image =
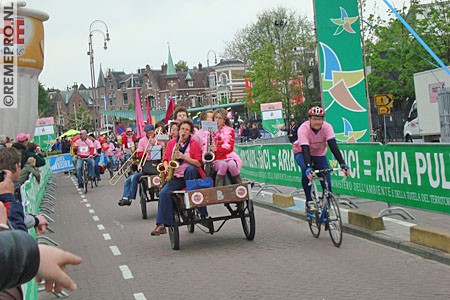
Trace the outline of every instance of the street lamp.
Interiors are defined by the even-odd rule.
[[[89,35],[88,50],[87,54],[90,58],[90,67],[91,85],[94,91],[94,131],[97,135],[98,112],[99,105],[98,102],[97,92],[95,79],[94,60],[94,54],[92,42],[92,37],[94,33],[99,33],[103,36],[104,42],[103,47],[106,51],[107,47],[107,44],[110,40],[108,27],[106,23],[102,20],[98,19],[90,23],[89,30]],[[105,31],[98,29],[93,29],[93,26],[98,23],[103,24],[105,28]]]
[[[211,106],[212,104],[212,94],[211,96],[212,82],[210,77],[209,62],[209,57],[210,53],[213,53],[214,55],[214,63],[217,64],[217,58],[216,54],[214,50],[210,49],[207,53],[207,72],[208,76],[209,90],[209,97],[208,101]]]
[[[286,54],[283,49],[283,37],[281,33],[283,33],[285,28],[287,24],[287,21],[283,19],[279,19],[281,20],[275,20],[274,22],[274,26],[278,28],[279,28],[279,35],[278,33],[279,43],[280,49],[278,53],[282,64],[283,66],[283,77],[284,85],[286,100],[286,109],[287,111],[286,126],[289,126],[289,119],[291,118],[290,113],[290,103],[289,84],[287,76],[286,63]]]

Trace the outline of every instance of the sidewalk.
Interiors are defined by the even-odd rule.
[[[398,215],[384,216],[383,219],[386,230],[374,231],[352,225],[348,223],[348,211],[351,209],[374,215],[378,215],[382,210],[388,207],[387,203],[353,197],[338,197],[344,228],[344,232],[371,240],[375,242],[406,251],[430,259],[446,264],[450,265],[450,254],[439,250],[427,247],[410,242],[410,228],[417,225],[445,232],[450,234],[450,215],[434,212],[404,207],[415,219],[410,219],[406,220]],[[255,205],[260,206],[298,218],[305,220],[304,210],[305,208],[305,201],[303,190],[299,191],[292,187],[273,185],[263,185],[262,189],[256,184],[252,191],[253,198]],[[273,193],[289,194],[293,192],[295,206],[288,207],[284,208],[273,204]],[[344,203],[348,202],[356,204],[357,208],[352,207]]]

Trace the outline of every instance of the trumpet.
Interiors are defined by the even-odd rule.
[[[137,148],[132,154],[124,163],[121,167],[114,175],[109,181],[109,184],[112,185],[116,185],[122,178],[126,173],[129,173],[132,166],[133,165],[132,161],[134,158],[134,156],[137,152]]]

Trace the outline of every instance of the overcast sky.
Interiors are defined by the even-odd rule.
[[[44,69],[40,76],[40,80],[46,87],[63,89],[76,83],[90,86],[89,58],[87,54],[88,46],[89,26],[95,19],[101,19],[108,24],[111,40],[106,51],[103,48],[103,37],[95,32],[93,37],[95,70],[98,75],[100,62],[104,71],[110,68],[117,71],[134,72],[148,64],[154,69],[160,69],[161,64],[167,61],[167,43],[169,41],[174,62],[185,60],[190,68],[200,62],[206,67],[208,50],[215,50],[219,60],[226,41],[231,41],[235,33],[246,25],[256,21],[259,12],[281,6],[294,10],[298,14],[313,19],[312,0],[156,0],[132,0],[128,1],[108,0],[27,0],[27,7],[43,11],[49,14],[50,19],[44,23],[45,35],[45,62]],[[92,28],[104,30],[103,24],[95,24]],[[377,0],[379,6],[386,10],[383,1]],[[214,59],[214,54],[210,54],[209,59],[212,66]]]

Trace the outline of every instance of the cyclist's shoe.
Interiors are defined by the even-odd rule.
[[[123,199],[119,200],[118,205],[121,206],[130,206],[132,202],[131,200],[125,198],[121,198]]]
[[[313,201],[309,201],[305,203],[305,213],[309,212],[312,213],[316,211],[316,209],[315,205]]]
[[[78,184],[78,188],[83,188],[84,186],[82,183],[80,184]]]

